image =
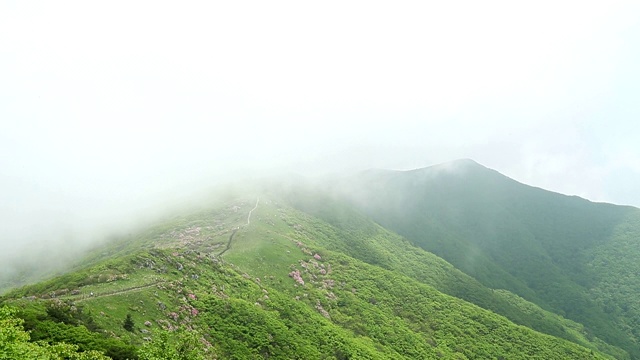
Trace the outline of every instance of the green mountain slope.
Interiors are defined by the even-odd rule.
[[[405,239],[383,228],[348,206],[340,199],[333,198],[323,193],[307,190],[290,193],[290,202],[297,208],[321,220],[326,223],[316,222],[314,229],[315,233],[305,228],[300,228],[297,233],[305,238],[322,239],[322,246],[338,250],[362,261],[401,273],[433,287],[446,294],[460,298],[507,317],[512,321],[544,333],[563,338],[587,346],[597,343],[600,350],[614,354],[619,354],[621,350],[611,347],[588,332],[582,325],[545,310],[507,291],[496,291],[486,287],[470,276],[460,271],[444,260],[411,244]],[[313,221],[312,217],[305,221]]]
[[[609,358],[602,350],[624,359],[625,353],[595,339],[591,341],[582,335],[580,326],[552,316],[536,325],[573,333],[561,339],[517,324],[485,308],[504,308],[523,324],[547,313],[522,299],[488,289],[442,260],[410,244],[339,204],[335,204],[322,216],[322,209],[305,209],[304,202],[311,203],[316,195],[311,194],[303,201],[293,192],[284,197],[262,194],[259,200],[249,197],[176,218],[96,252],[74,271],[60,277],[12,291],[5,296],[5,302],[18,309],[33,340],[74,343],[82,350],[103,350],[112,358],[143,357],[157,345],[184,351],[195,348],[205,358],[251,359],[256,358],[306,359],[428,359],[432,358],[473,359],[526,359],[530,358],[563,359]],[[161,328],[180,335],[180,329],[189,329],[196,339],[175,335],[166,338]],[[156,343],[167,338],[170,345]],[[129,314],[128,329],[123,328]]]
[[[585,325],[588,333],[627,350],[636,358],[640,358],[638,304],[637,260],[640,253],[640,210],[635,208],[595,203],[576,197],[565,196],[524,185],[469,160],[460,161],[408,172],[369,171],[335,185],[334,190],[381,225],[409,239],[412,243],[438,255],[490,288],[508,290],[546,309]]]

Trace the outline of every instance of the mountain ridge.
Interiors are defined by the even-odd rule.
[[[564,244],[563,235],[576,239],[624,215],[636,216],[632,209],[594,205],[586,200],[561,197],[523,185],[469,159],[430,170],[418,169],[402,172],[364,172],[348,179],[327,181],[323,184],[299,181],[258,183],[227,197],[224,201],[160,222],[155,226],[100,248],[65,275],[9,292],[2,299],[11,306],[17,306],[35,340],[64,341],[79,341],[74,326],[94,327],[111,333],[109,344],[95,340],[80,343],[82,350],[102,350],[114,358],[129,345],[144,347],[162,339],[162,328],[173,331],[188,325],[207,346],[201,350],[225,358],[390,358],[528,358],[534,354],[547,358],[636,358],[637,302],[620,294],[638,292],[640,285],[635,281],[613,282],[606,280],[611,241],[630,249],[638,242],[622,235],[640,233],[633,221],[589,239]],[[551,281],[576,299],[547,291],[555,289],[522,272],[535,273],[541,263]],[[57,322],[52,305],[66,309],[83,308],[89,319],[71,314],[71,323]],[[127,312],[139,327],[131,333],[121,328]],[[588,222],[593,229],[579,230],[583,216],[608,215]],[[309,329],[295,312],[305,315],[325,332]],[[634,272],[636,265],[624,259],[618,272]],[[540,224],[549,224],[547,232],[539,232]],[[307,341],[290,331],[307,333]],[[486,331],[497,326],[507,332]],[[308,339],[315,339],[324,345],[313,345]],[[264,344],[260,337],[276,339]],[[611,240],[597,236],[615,234]],[[87,332],[83,337],[100,338]],[[599,316],[606,313],[611,322]]]
[[[506,288],[549,310],[566,315],[577,321],[587,321],[602,334],[617,333],[609,338],[623,339],[627,322],[621,314],[617,326],[603,325],[611,315],[607,313],[591,299],[589,283],[595,276],[588,263],[592,250],[612,242],[611,235],[618,224],[637,220],[638,208],[593,202],[578,197],[559,194],[523,184],[472,161],[462,161],[406,172],[395,172],[375,175],[367,174],[350,178],[348,182],[335,185],[332,190],[349,199],[353,205],[382,225],[409,239],[415,244],[442,257],[491,288]],[[587,303],[590,310],[570,306],[569,297]],[[568,294],[553,290],[551,284],[543,278],[554,279]],[[634,334],[631,341],[625,340],[627,349],[637,349],[637,338]],[[637,314],[628,314],[635,319]]]

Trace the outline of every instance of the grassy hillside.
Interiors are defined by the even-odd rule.
[[[600,350],[624,357],[623,352],[607,344],[596,337],[580,324],[543,309],[505,290],[498,291],[488,288],[442,259],[411,244],[405,239],[383,228],[349,206],[343,200],[330,197],[321,192],[307,190],[289,192],[289,201],[297,208],[314,217],[307,216],[304,221],[314,223],[313,229],[300,228],[295,236],[302,238],[321,239],[322,246],[340,251],[362,261],[404,274],[416,280],[434,287],[442,292],[465,300],[504,316],[517,323],[547,334],[567,339],[586,346],[596,345]]]
[[[407,172],[371,171],[334,186],[337,193],[350,199],[351,204],[383,226],[396,232],[417,245],[441,257],[490,288],[508,290],[548,310],[585,325],[589,337],[596,336],[629,352],[636,358],[640,358],[638,311],[638,286],[636,276],[638,268],[637,259],[640,254],[640,210],[629,207],[593,203],[577,197],[566,196],[523,185],[469,160]]]
[[[286,200],[262,194],[260,198],[249,196],[164,222],[148,230],[99,250],[73,271],[60,277],[12,291],[4,297],[7,304],[18,309],[33,340],[74,343],[82,350],[101,350],[113,358],[145,358],[159,348],[165,349],[164,354],[193,351],[203,358],[236,359],[266,358],[297,359],[428,359],[432,358],[471,359],[526,359],[534,357],[552,359],[609,359],[600,349],[624,359],[624,352],[583,336],[580,327],[557,317],[542,321],[540,326],[575,333],[562,339],[535,331],[488,310],[496,302],[524,324],[534,318],[527,314],[546,314],[520,298],[491,291],[442,260],[423,251],[345,208],[341,211],[337,205],[323,216],[322,209],[305,209],[302,203],[294,203],[300,210],[293,209]]]

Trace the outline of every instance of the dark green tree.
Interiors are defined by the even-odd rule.
[[[131,316],[131,314],[127,314],[125,319],[123,323],[123,328],[128,331],[131,332],[135,331],[134,330],[134,327],[135,325]]]

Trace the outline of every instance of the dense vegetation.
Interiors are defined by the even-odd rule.
[[[629,207],[592,203],[581,198],[565,196],[526,186],[467,160],[425,169],[406,172],[371,171],[349,179],[346,187],[342,183],[339,193],[353,205],[383,226],[396,232],[417,245],[441,257],[490,288],[508,290],[548,310],[585,325],[589,338],[596,336],[611,344],[624,348],[636,358],[640,357],[638,330],[638,300],[637,259],[640,254],[640,210]]]
[[[60,360],[64,359],[89,360],[99,360],[107,358],[97,351],[92,351],[78,352],[79,346],[58,342],[54,344],[49,344],[45,342],[32,342],[30,335],[22,326],[24,320],[16,316],[16,310],[8,307],[0,307],[0,359],[33,359]]]
[[[633,209],[599,205],[592,218],[584,219],[590,212],[582,209],[571,215],[564,214],[564,200],[581,209],[587,202],[525,187],[483,168],[475,167],[465,173],[481,191],[505,191],[507,195],[495,195],[494,210],[455,173],[429,174],[427,170],[411,173],[373,172],[348,182],[355,187],[346,193],[332,189],[313,190],[308,186],[261,187],[253,197],[250,192],[168,220],[96,250],[66,274],[12,291],[4,295],[1,321],[13,334],[0,339],[0,359],[11,357],[19,348],[31,351],[67,351],[61,358],[164,359],[532,359],[627,359],[636,355],[635,337],[638,331],[638,299],[626,299],[640,290],[634,271],[640,270],[629,256],[613,265],[612,259],[637,250],[634,234],[640,231]],[[550,212],[557,223],[577,227],[559,234],[554,222],[545,230],[530,229],[543,219],[518,219],[530,213],[517,208],[542,210],[555,200],[562,209]],[[519,196],[520,202],[503,210],[512,197]],[[429,249],[444,257],[454,254],[448,262],[424,249]],[[624,274],[625,278],[607,279],[607,274]],[[578,224],[589,221],[586,230]],[[396,234],[379,225],[395,229]]]
[[[622,357],[624,352],[612,347],[591,334],[582,325],[545,310],[505,290],[498,291],[485,287],[473,278],[456,269],[450,264],[429,252],[422,251],[409,243],[406,239],[392,233],[377,225],[363,215],[345,205],[343,201],[318,193],[314,194],[308,190],[292,193],[290,200],[294,205],[322,221],[306,218],[307,222],[314,222],[313,229],[303,228],[297,232],[307,238],[318,239],[323,246],[334,249],[371,264],[402,273],[423,283],[428,284],[447,294],[460,298],[507,317],[512,321],[544,333],[563,338],[590,347],[596,344],[598,349]]]

